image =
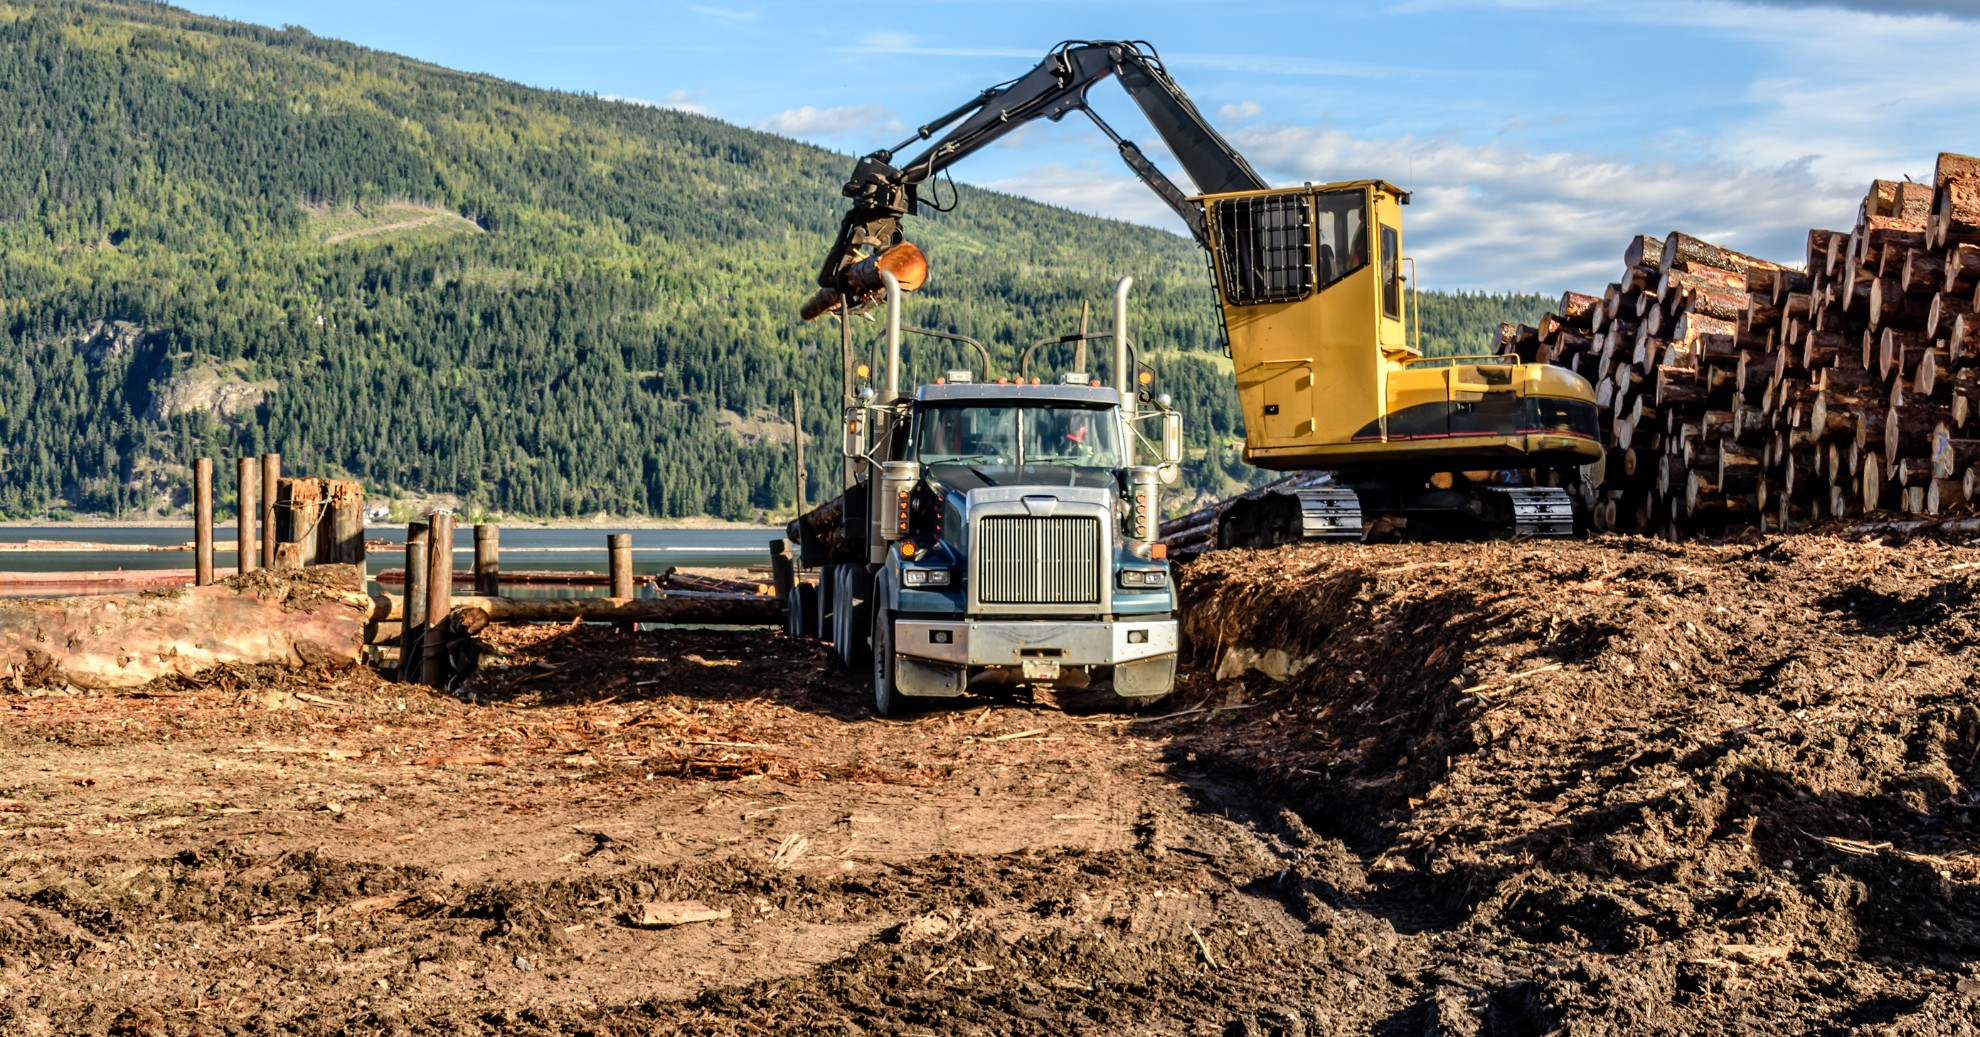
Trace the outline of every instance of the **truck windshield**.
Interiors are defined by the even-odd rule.
[[[1123,466],[1119,425],[1115,411],[1105,408],[1058,406],[931,406],[922,411],[917,451],[923,465],[956,464],[984,467],[1010,467],[1046,465],[1112,469]]]

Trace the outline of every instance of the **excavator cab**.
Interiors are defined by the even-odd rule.
[[[1404,462],[1442,471],[1581,465],[1601,456],[1592,393],[1584,380],[1555,367],[1517,364],[1498,356],[1425,358],[1412,338],[1410,262],[1402,250],[1400,210],[1409,195],[1385,181],[1372,180],[1201,196],[1224,323],[1247,424],[1246,461],[1278,470],[1333,469]]]

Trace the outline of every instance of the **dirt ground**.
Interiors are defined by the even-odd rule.
[[[505,632],[459,697],[354,674],[225,673],[123,695],[7,694],[0,710],[0,1034],[1217,1034],[1980,1034],[1980,608],[1980,549],[1806,536],[1685,547],[1622,537],[1588,543],[1295,548],[1209,555],[1185,573],[1191,672],[1174,702],[1126,715],[1010,690],[897,722],[873,718],[864,684],[832,672],[820,648],[765,633],[537,628]],[[664,927],[655,922],[685,906],[712,918]]]

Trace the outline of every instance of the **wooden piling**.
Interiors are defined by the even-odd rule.
[[[445,622],[451,611],[453,572],[453,537],[454,517],[450,511],[436,511],[429,515],[430,536],[428,557],[426,599],[427,630],[424,639],[422,682],[433,687],[445,687],[448,679],[445,634]]]
[[[789,552],[788,542],[784,538],[780,537],[769,542],[771,568],[774,593],[779,602],[786,601],[795,583],[795,569],[794,562]]]
[[[499,527],[492,524],[483,523],[474,525],[474,561],[475,591],[477,595],[495,596],[500,594]]]
[[[632,538],[630,534],[609,534],[608,542],[610,590],[609,597],[621,601],[633,600],[635,593],[632,559]],[[629,633],[637,630],[637,623],[629,621],[620,624],[618,629]]]
[[[256,533],[256,489],[258,481],[255,458],[243,457],[237,460],[237,526],[236,543],[237,575],[257,569],[259,560]]]
[[[794,453],[795,515],[801,518],[805,512],[806,485],[801,402],[798,392],[794,389],[791,394],[792,406],[792,428]]]
[[[260,497],[261,509],[261,565],[266,568],[274,568],[276,564],[276,554],[279,541],[276,526],[276,508],[279,489],[281,462],[280,453],[265,453],[260,457],[261,477]]]
[[[608,545],[610,585],[609,597],[617,599],[630,599],[635,595],[632,568],[632,538],[630,534],[608,534]]]
[[[195,586],[207,586],[214,582],[214,542],[212,484],[213,461],[209,458],[198,458],[194,465],[195,559]]]
[[[413,522],[408,525],[404,555],[406,581],[398,679],[409,684],[422,676],[426,609],[429,536],[429,525],[425,522]]]
[[[330,519],[329,527],[330,541],[328,560],[333,563],[364,566],[366,558],[364,531],[364,499],[361,485],[354,481],[338,480],[329,483]]]

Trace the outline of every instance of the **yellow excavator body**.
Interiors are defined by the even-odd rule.
[[[1602,456],[1593,388],[1567,369],[1499,356],[1424,357],[1410,331],[1415,324],[1412,264],[1402,251],[1401,210],[1408,195],[1385,181],[1367,180],[1289,188],[1200,195],[1216,284],[1246,428],[1245,461],[1274,470],[1342,470],[1403,464],[1421,470],[1454,471],[1563,467],[1590,463]]]

